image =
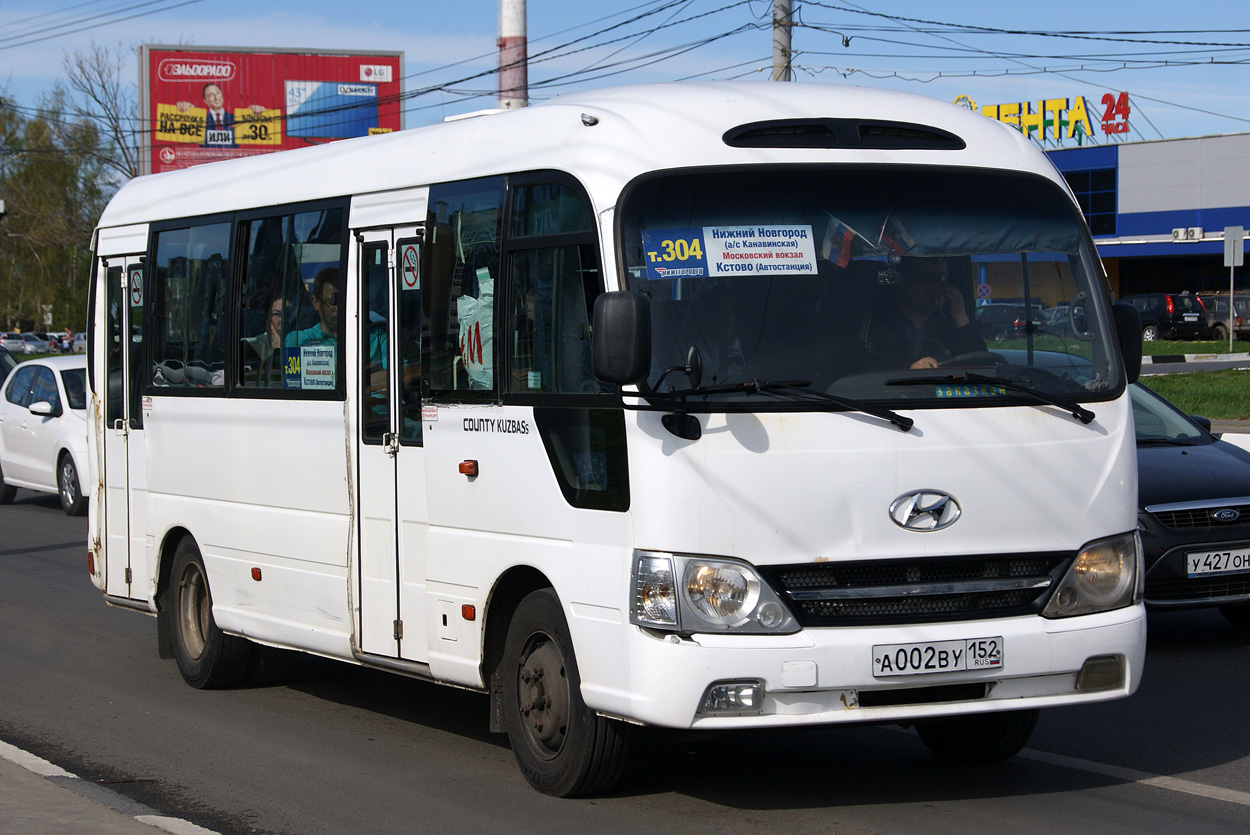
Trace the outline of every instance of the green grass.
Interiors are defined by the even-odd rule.
[[[1158,340],[1149,342],[1143,342],[1143,356],[1198,354],[1224,354],[1229,353],[1229,344],[1227,340],[1219,341],[1179,341]],[[1232,353],[1245,353],[1250,352],[1250,341],[1234,340]]]
[[[1250,420],[1250,372],[1228,369],[1216,371],[1154,375],[1141,378],[1141,382],[1174,404],[1187,414],[1201,415],[1213,420]]]

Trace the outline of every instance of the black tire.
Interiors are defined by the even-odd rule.
[[[1007,332],[1002,329],[995,329],[992,334],[992,341],[1001,343],[1006,341],[1008,337]]]
[[[1220,605],[1219,610],[1224,617],[1234,626],[1240,629],[1250,629],[1250,604],[1230,604],[1221,606]]]
[[[86,513],[88,500],[83,494],[77,470],[71,455],[67,452],[62,455],[57,467],[57,475],[58,493],[63,511],[71,517],[81,516]]]
[[[1158,337],[1158,327],[1154,324],[1144,324],[1142,331],[1142,335],[1143,341],[1155,341]]]
[[[255,646],[245,639],[225,634],[218,628],[212,615],[212,600],[203,561],[193,540],[185,536],[175,550],[168,596],[172,646],[179,670],[186,682],[197,689],[212,689],[238,686],[252,671],[252,654]]]
[[[1212,338],[1216,340],[1228,340],[1228,331],[1226,327],[1222,325],[1217,325],[1213,327]]]
[[[961,763],[988,763],[1004,760],[1017,754],[1027,743],[1036,725],[1040,710],[1009,711],[953,717],[917,725],[917,731],[925,745],[941,760]]]
[[[629,753],[626,728],[621,722],[600,717],[584,705],[580,691],[580,677],[568,629],[559,600],[552,589],[536,590],[521,601],[509,626],[501,664],[502,696],[505,724],[515,758],[526,779],[537,791],[560,797],[604,793],[620,779]]]
[[[0,466],[0,505],[12,504],[16,494],[17,488],[3,483],[3,470]]]

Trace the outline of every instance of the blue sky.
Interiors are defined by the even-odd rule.
[[[1093,112],[1105,93],[1130,92],[1132,106],[1130,140],[1250,131],[1250,75],[1244,62],[1250,62],[1250,18],[1243,3],[1215,0],[1192,5],[1156,0],[1051,1],[1034,4],[911,0],[793,0],[798,20],[792,39],[797,83],[834,83],[899,89],[949,101],[963,94],[982,104],[1084,96]],[[137,78],[133,51],[140,43],[351,50],[393,50],[405,52],[406,90],[430,90],[409,100],[405,120],[409,128],[494,105],[494,76],[470,78],[495,66],[498,0],[379,0],[355,4],[307,0],[0,0],[0,85],[7,96],[26,106],[35,105],[61,74],[63,54],[98,44],[123,48],[131,56],[126,78]],[[579,88],[676,79],[767,79],[771,65],[770,3],[759,0],[605,0],[528,0],[531,99],[538,100]]]

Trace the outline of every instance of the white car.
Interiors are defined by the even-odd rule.
[[[5,332],[0,335],[0,346],[14,353],[24,353],[24,343],[22,338],[22,334],[17,332]]]
[[[58,494],[64,511],[71,516],[83,515],[87,508],[86,486],[91,472],[86,443],[86,360],[82,355],[43,358],[20,363],[8,375],[0,392],[0,504],[12,503],[17,488]]]

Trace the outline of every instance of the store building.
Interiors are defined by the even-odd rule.
[[[1118,143],[1056,149],[1046,152],[1059,170],[1064,174],[1086,215],[1116,296],[1147,292],[1228,292],[1230,270],[1224,266],[1224,228],[1238,225],[1250,231],[1250,133],[1191,138]],[[1250,266],[1234,269],[1236,292],[1250,290],[1250,283],[1243,274]]]

